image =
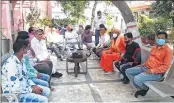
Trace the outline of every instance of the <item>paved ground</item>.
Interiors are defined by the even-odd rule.
[[[79,74],[78,77],[75,77],[74,74],[67,74],[66,71],[65,61],[58,61],[57,63],[57,67],[58,71],[64,74],[62,78],[58,79],[53,78],[52,81],[52,86],[56,89],[51,95],[49,99],[50,102],[117,102],[121,103],[128,102],[153,102],[151,101],[158,102],[164,102],[173,101],[173,99],[169,98],[163,98],[163,99],[156,94],[152,91],[150,90],[146,96],[144,97],[135,98],[133,95],[135,91],[135,89],[130,85],[132,84],[125,85],[120,82],[120,77],[118,77],[117,73],[109,74],[105,74],[99,65],[99,61],[97,60],[88,60],[88,72],[85,76],[85,74]],[[82,69],[85,68],[85,63],[81,63],[80,65]],[[73,68],[73,64],[69,64],[71,69],[72,66]],[[52,57],[54,58],[56,63],[56,58]]]

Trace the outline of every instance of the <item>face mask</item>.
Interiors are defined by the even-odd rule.
[[[117,38],[117,34],[114,33],[113,36],[114,39]]]
[[[101,16],[96,16],[99,18],[101,18]]]
[[[165,39],[156,39],[156,43],[161,46],[165,44]]]

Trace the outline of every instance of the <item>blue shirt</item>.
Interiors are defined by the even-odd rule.
[[[27,74],[29,78],[37,78],[37,74],[39,73],[31,64],[29,60],[29,57],[27,55],[23,57],[23,61],[25,64],[27,68]]]

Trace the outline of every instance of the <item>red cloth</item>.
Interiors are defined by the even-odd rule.
[[[125,48],[126,46],[124,42],[124,38],[120,36],[119,36],[117,40],[116,41],[116,45],[114,46],[116,46],[118,50],[115,50],[112,46],[112,45],[114,42],[113,40],[110,46],[110,49],[108,50],[103,51],[102,54],[101,58],[100,65],[102,68],[103,69],[107,72],[113,72],[113,61],[115,60],[119,60],[120,58],[120,52],[121,54],[125,52]],[[111,53],[113,54],[110,54]]]

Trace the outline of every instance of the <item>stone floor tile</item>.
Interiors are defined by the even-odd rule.
[[[94,82],[95,81],[108,80],[116,80],[120,79],[117,74],[118,73],[113,72],[113,74],[105,74],[105,72],[101,69],[88,69],[88,72]]]
[[[67,74],[67,72],[65,71],[59,70],[61,71],[57,71],[63,74],[64,75],[60,78],[52,78],[51,82],[54,84],[68,83],[73,82],[81,82],[86,81],[85,75],[83,74],[79,74],[78,77],[74,77],[76,76],[73,74]]]
[[[93,95],[92,97],[91,92],[89,88],[88,84],[82,84],[80,85],[73,85],[59,86],[55,86],[53,87],[57,90],[54,92],[53,91],[49,99],[50,102],[94,102]]]

